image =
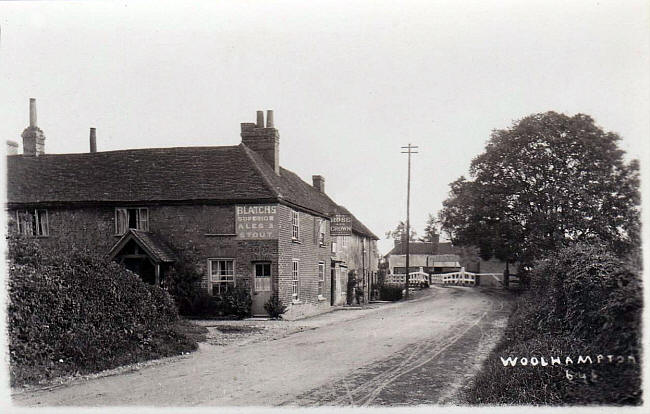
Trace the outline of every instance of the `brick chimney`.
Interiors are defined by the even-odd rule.
[[[277,175],[280,175],[279,164],[279,134],[273,123],[273,110],[267,110],[267,123],[264,127],[264,116],[263,111],[257,111],[257,123],[241,123],[241,133],[242,143],[260,155],[274,170]]]
[[[317,189],[320,193],[325,193],[325,180],[323,176],[319,175],[313,175],[312,177],[313,183],[313,187]]]
[[[90,129],[89,139],[90,147],[90,153],[95,153],[97,152],[96,135],[96,128],[92,127]]]
[[[37,125],[36,101],[35,98],[30,98],[30,122],[28,127],[22,132],[23,144],[23,156],[38,156],[44,154],[44,143],[45,137],[43,132]]]
[[[18,143],[12,140],[6,140],[6,150],[7,154],[5,155],[17,155],[18,153]]]

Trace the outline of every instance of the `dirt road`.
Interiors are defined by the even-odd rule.
[[[20,393],[13,396],[14,405],[82,405],[86,406],[127,405],[185,406],[190,405],[276,406],[281,405],[385,405],[454,403],[460,389],[475,372],[500,335],[508,315],[509,301],[501,292],[484,291],[472,288],[431,288],[420,300],[384,306],[369,310],[333,312],[304,322],[314,328],[276,340],[229,346],[204,345],[196,353],[134,372],[75,383],[54,389]]]

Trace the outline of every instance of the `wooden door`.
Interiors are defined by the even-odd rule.
[[[271,284],[272,279],[271,270],[271,263],[269,262],[254,263],[254,278],[252,300],[252,314],[255,316],[267,316],[268,314],[264,307],[264,306],[271,296],[272,291]]]

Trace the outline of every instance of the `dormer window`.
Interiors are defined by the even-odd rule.
[[[122,235],[129,229],[133,229],[145,231],[149,231],[148,208],[116,208],[115,211],[116,235]]]

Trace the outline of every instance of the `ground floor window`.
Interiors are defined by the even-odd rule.
[[[325,263],[323,262],[319,262],[318,265],[318,295],[321,296],[323,295],[325,276]]]
[[[234,259],[209,259],[209,271],[211,287],[211,291],[213,295],[219,295],[224,293],[231,289],[235,286],[234,267]]]
[[[263,263],[254,263],[255,285],[255,292],[271,292],[271,262],[265,262]]]
[[[299,294],[299,261],[295,259],[292,262],[292,296],[293,300],[298,300]]]

